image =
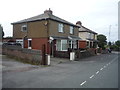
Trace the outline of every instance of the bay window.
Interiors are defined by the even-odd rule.
[[[57,51],[67,51],[68,47],[67,49],[67,40],[57,40]]]
[[[78,48],[77,47],[77,42],[75,41],[69,41],[69,48],[74,49]]]

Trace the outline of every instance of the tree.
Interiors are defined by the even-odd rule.
[[[97,36],[98,44],[99,47],[103,49],[105,49],[105,45],[107,44],[107,40],[106,42],[107,39],[105,35],[101,34]]]
[[[116,40],[118,41],[114,41],[116,42],[114,43],[110,46],[110,50],[111,49],[115,51],[120,51],[120,40]]]
[[[113,44],[109,41],[108,44],[110,46]]]
[[[4,34],[3,28],[0,23],[0,38],[3,38]]]
[[[120,47],[120,40],[118,40],[114,43],[119,47]]]

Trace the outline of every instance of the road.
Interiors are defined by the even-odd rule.
[[[11,61],[16,63],[17,63],[17,66],[22,66],[20,67],[14,68],[14,66],[10,66],[8,62],[10,62],[10,60],[6,60],[9,58],[3,58],[3,78],[3,88],[118,88],[118,54],[116,53],[113,53],[109,54],[103,54],[87,58],[83,59],[82,59],[79,61],[68,61],[63,63],[57,64],[53,66],[44,67],[32,65],[31,66],[29,65],[23,64],[19,62]],[[11,67],[12,69],[9,68]],[[7,62],[7,66],[6,64]]]

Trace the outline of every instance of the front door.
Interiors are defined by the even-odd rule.
[[[28,39],[28,49],[32,49],[32,39]]]
[[[50,55],[53,56],[53,50],[54,52],[53,48],[54,50],[54,45],[53,40],[50,45]]]

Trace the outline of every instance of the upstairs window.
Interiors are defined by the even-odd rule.
[[[70,34],[73,34],[74,30],[73,26],[70,26]]]
[[[88,33],[88,38],[91,39],[91,35],[92,34]]]
[[[58,24],[58,32],[63,32],[63,24]]]
[[[22,25],[21,27],[21,31],[26,32],[27,30],[27,25]]]

